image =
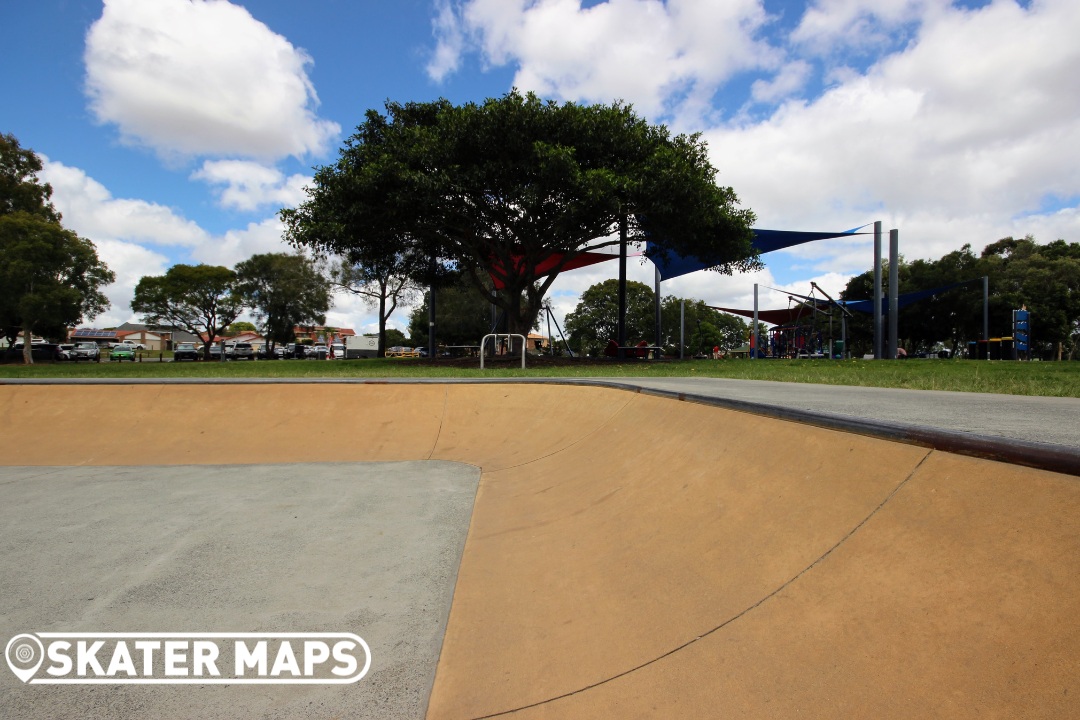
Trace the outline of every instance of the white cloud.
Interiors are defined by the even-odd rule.
[[[226,186],[219,193],[219,203],[226,208],[251,212],[266,205],[293,207],[306,200],[305,186],[311,181],[311,177],[298,174],[287,177],[279,170],[255,162],[235,160],[205,161],[202,168],[192,174],[191,178],[201,180],[215,186]]]
[[[430,77],[437,81],[441,81],[447,76],[457,71],[461,63],[461,57],[466,48],[463,24],[457,14],[451,0],[437,0],[436,5],[437,11],[432,23],[434,35],[437,39],[436,47],[427,66],[427,71]]]
[[[838,230],[877,219],[901,230],[901,250],[908,258],[937,257],[967,242],[977,251],[1002,235],[1035,233],[1044,242],[1076,231],[1076,209],[1051,215],[1040,211],[1048,197],[1074,198],[1080,195],[1080,78],[1074,70],[1080,63],[1080,48],[1071,40],[1080,29],[1080,4],[1066,0],[1045,0],[1025,9],[1011,2],[996,2],[975,11],[939,9],[923,17],[919,34],[907,48],[882,60],[864,75],[853,76],[812,101],[787,101],[766,121],[714,129],[705,134],[723,183],[734,186],[743,202],[757,211],[760,228]],[[860,272],[870,267],[870,247],[818,242],[791,251],[806,259],[814,271]]]
[[[136,284],[144,276],[163,275],[171,264],[166,257],[140,245],[134,243],[108,239],[99,239],[94,241],[99,256],[116,275],[117,281],[105,288],[105,294],[109,298],[111,305],[107,311],[93,320],[90,325],[100,327],[114,327],[125,322],[139,320],[130,308]]]
[[[825,54],[834,53],[842,49],[870,49],[888,46],[899,29],[906,24],[919,22],[940,9],[944,9],[947,4],[936,0],[817,0],[807,9],[790,40],[815,52]]]
[[[340,131],[338,124],[316,117],[317,96],[305,70],[312,58],[255,19],[245,9],[222,0],[105,0],[104,12],[86,34],[86,88],[92,111],[100,123],[116,123],[125,142],[149,146],[162,155],[230,155],[269,159],[323,152]]]
[[[212,243],[203,244],[193,249],[191,254],[194,260],[201,263],[231,267],[255,254],[277,252],[281,253],[296,252],[282,240],[283,225],[275,216],[256,223],[251,223],[243,230],[230,230]]]
[[[810,64],[802,60],[797,60],[782,67],[781,69],[771,81],[758,80],[753,83],[751,93],[754,100],[760,103],[774,103],[798,92],[804,87],[810,75],[812,68]]]
[[[65,226],[95,241],[114,240],[168,246],[192,247],[211,242],[212,236],[195,223],[182,217],[168,207],[136,199],[117,199],[101,184],[81,170],[43,157],[42,180],[51,184],[54,190],[53,201],[62,214]]]
[[[769,20],[759,0],[732,0],[710,4],[686,0],[612,0],[583,9],[577,0],[466,0],[451,9],[444,3],[434,28],[439,41],[429,73],[438,80],[459,65],[461,53],[475,48],[490,65],[517,64],[514,85],[545,96],[577,101],[608,102],[619,99],[631,102],[644,115],[655,116],[678,110],[684,114],[703,111],[720,85],[738,72],[747,69],[779,67],[783,54],[754,35]]]

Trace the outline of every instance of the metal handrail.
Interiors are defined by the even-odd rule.
[[[522,339],[521,360],[521,368],[525,370],[525,352],[527,339],[524,335],[507,333],[503,334],[497,333],[492,333],[484,336],[481,343],[480,358],[480,369],[484,369],[484,358],[487,338],[494,338],[497,347],[498,338],[504,336],[508,338],[514,337],[518,337]]]

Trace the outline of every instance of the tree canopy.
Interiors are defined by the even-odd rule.
[[[47,183],[38,182],[37,175],[42,169],[41,159],[31,150],[22,148],[18,140],[11,134],[1,134],[0,139],[0,216],[22,211],[56,223],[61,223],[61,217],[51,203],[52,187]]]
[[[162,276],[143,276],[137,285],[131,307],[136,312],[143,314],[143,322],[152,325],[162,325],[181,328],[195,335],[202,335],[207,358],[216,336],[234,322],[245,306],[238,290],[236,273],[229,268],[218,266],[176,264]]]
[[[66,337],[66,328],[105,310],[110,305],[101,288],[115,280],[115,276],[98,257],[94,243],[61,226],[61,216],[50,203],[51,187],[38,181],[36,174],[42,167],[40,159],[30,150],[22,148],[12,135],[0,135],[0,324],[6,337],[12,339],[21,331],[24,336],[23,362],[32,363],[31,342],[34,331],[55,337]]]
[[[495,274],[505,285],[493,301],[506,312],[510,332],[525,333],[535,322],[544,296],[563,266],[584,250],[617,244],[620,221],[626,219],[629,242],[651,239],[665,250],[696,257],[725,272],[757,266],[750,228],[753,212],[738,208],[734,190],[719,186],[700,136],[671,136],[665,127],[648,124],[625,105],[556,104],[514,91],[500,98],[456,106],[445,100],[426,103],[387,103],[385,115],[372,110],[346,143],[336,164],[318,169],[307,200],[298,209],[281,211],[290,242],[343,256],[352,253],[363,262],[396,254],[403,272],[426,283],[445,266],[465,273],[482,294],[486,275]],[[555,257],[553,273],[541,275],[536,267]]]
[[[108,308],[109,302],[99,288],[114,281],[116,277],[98,257],[93,243],[62,227],[59,223],[22,211],[0,215],[0,315],[4,320],[6,335],[11,339],[20,328],[24,336],[24,362],[31,362],[30,346],[33,332],[54,337],[66,337],[66,327],[80,323],[84,317],[93,317]]]
[[[611,339],[617,339],[618,315],[618,279],[609,279],[593,285],[584,291],[574,310],[565,316],[565,328],[571,348],[582,354],[600,355]],[[655,324],[654,301],[654,292],[647,284],[628,280],[626,288],[627,307],[626,320],[626,336],[631,344],[645,339],[652,345]]]
[[[295,327],[299,325],[318,325],[325,322],[325,315],[331,304],[331,299],[327,280],[313,261],[301,255],[281,253],[255,254],[236,266],[236,291],[245,306],[252,308],[272,349],[275,343],[289,343],[295,339]]]

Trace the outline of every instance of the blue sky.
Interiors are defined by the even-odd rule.
[[[283,250],[276,211],[301,201],[313,167],[333,161],[342,141],[370,108],[381,108],[386,99],[480,101],[518,87],[553,99],[586,102],[629,101],[646,119],[705,136],[721,183],[732,186],[766,229],[841,230],[877,220],[900,230],[901,250],[907,258],[934,258],[969,242],[977,250],[1005,235],[1080,240],[1080,44],[1080,3],[1070,0],[948,2],[944,0],[611,0],[400,0],[390,3],[343,0],[13,0],[6,4],[0,128],[47,159],[43,175],[68,226],[93,240],[119,279],[107,292],[114,306],[90,324],[103,327],[134,318],[128,305],[137,279],[183,261],[232,265],[254,253]],[[764,256],[766,270],[731,278],[703,272],[664,284],[664,292],[746,307],[755,282],[778,290],[763,293],[762,307],[785,307],[787,291],[806,293],[812,279],[832,293],[872,262],[868,238],[818,243]],[[572,309],[583,289],[616,273],[613,262],[566,273],[552,290],[559,316]],[[327,322],[368,332],[376,325],[372,312],[353,298],[339,296]],[[631,264],[631,277],[651,282],[652,266]],[[390,324],[404,327],[408,314],[402,311]]]

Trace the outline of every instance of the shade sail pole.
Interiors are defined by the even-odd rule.
[[[874,226],[874,285],[873,294],[874,304],[873,337],[873,347],[874,359],[883,359],[882,338],[883,318],[882,313],[882,284],[881,269],[882,247],[882,221],[875,221]]]
[[[679,356],[680,360],[684,360],[684,349],[685,345],[684,341],[685,333],[685,299],[680,299],[680,323],[679,346]]]
[[[619,350],[618,357],[623,357],[624,353],[623,349],[626,345],[626,305],[627,261],[627,217],[624,210],[620,218],[620,240],[618,302],[618,324],[617,328]]]
[[[654,267],[654,286],[655,284],[654,297],[655,325],[655,347],[662,347],[661,306],[661,279],[659,267]]]
[[[899,297],[898,272],[899,268],[898,251],[898,229],[890,229],[889,264],[889,339],[888,358],[897,360],[898,354],[898,319]]]
[[[751,333],[750,352],[750,359],[756,359],[756,350],[758,343],[758,283],[754,283],[754,299],[753,322]]]

